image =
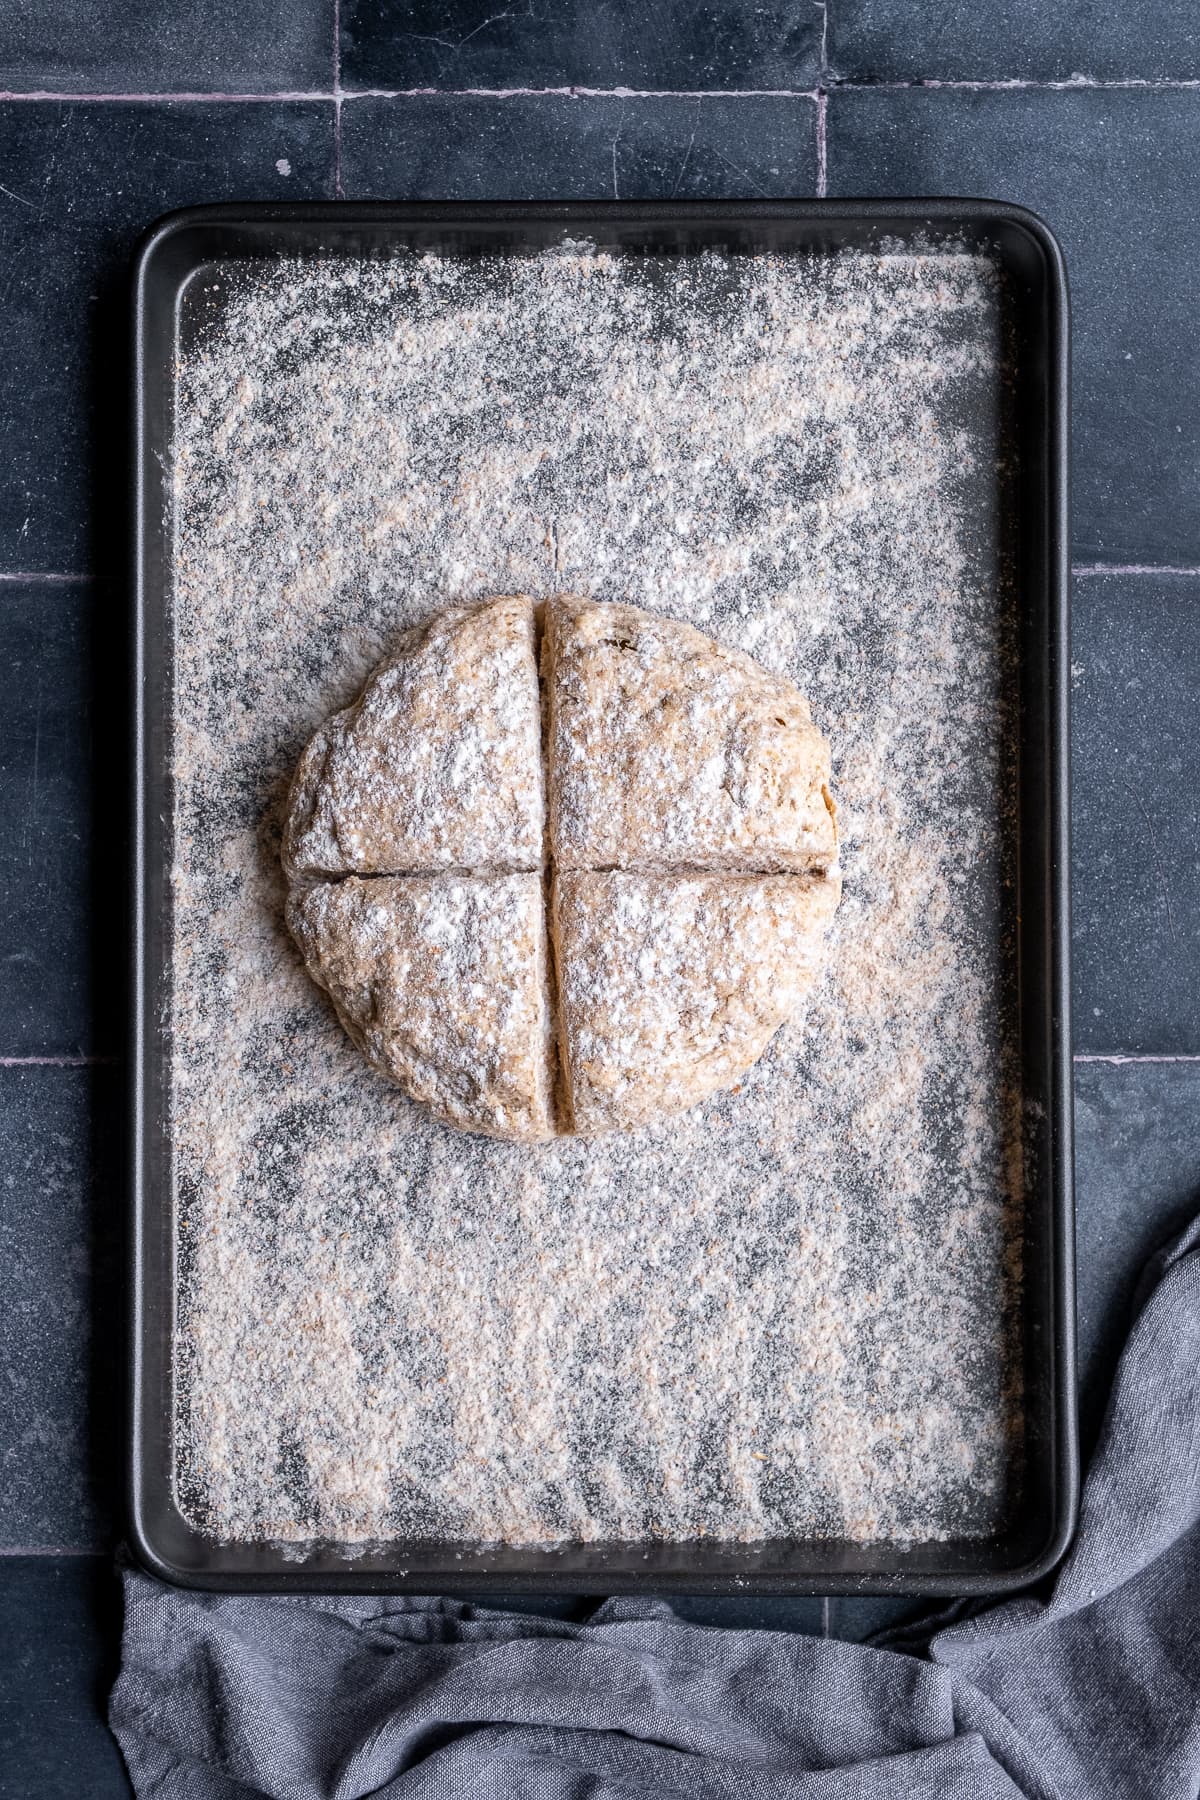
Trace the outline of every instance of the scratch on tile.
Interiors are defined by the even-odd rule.
[[[691,135],[672,190],[672,198],[679,194],[684,175],[688,167],[694,146],[696,134],[694,130]]]
[[[1170,890],[1162,858],[1157,833],[1140,788],[1130,787],[1130,791],[1145,821],[1150,838],[1152,862],[1163,899],[1170,938],[1172,943],[1178,942],[1170,896]]]
[[[766,197],[766,192],[750,173],[727,157],[717,146],[712,145],[713,152],[722,163],[744,181],[750,184],[758,195]]]
[[[496,23],[512,17],[511,9],[506,9],[482,21],[459,40],[456,47],[460,48],[472,39]]]
[[[40,748],[43,696],[39,685],[39,690],[37,694],[29,805],[26,821],[25,844],[28,849],[37,818],[39,781],[40,775]],[[35,858],[31,855],[30,859],[31,869],[35,867]]]

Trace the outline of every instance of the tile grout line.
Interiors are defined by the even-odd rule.
[[[961,79],[919,79],[891,82],[828,79],[823,69],[816,89],[637,89],[624,86],[601,88],[582,85],[489,88],[478,86],[450,89],[434,87],[346,89],[336,75],[332,89],[278,90],[269,92],[178,90],[123,92],[67,92],[56,90],[0,91],[0,103],[70,103],[91,104],[328,102],[340,108],[342,102],[368,98],[393,99],[430,97],[626,99],[744,99],[771,98],[819,100],[821,93],[901,92],[915,90],[981,91],[1118,92],[1123,91],[1200,92],[1200,79],[1129,78],[1120,80],[1003,78],[983,80]]]
[[[78,1550],[74,1544],[0,1544],[0,1557],[110,1557],[112,1550]]]
[[[174,102],[203,103],[255,103],[321,101],[328,102],[334,99],[333,92],[324,90],[283,90],[271,92],[194,91],[190,90],[146,92],[113,92],[77,93],[46,90],[32,90],[27,92],[0,91],[0,103],[24,103],[140,104]]]
[[[342,93],[340,59],[340,0],[333,0],[333,94],[334,116],[334,199],[344,199],[342,176]]]
[[[50,90],[0,91],[0,103],[141,104],[183,102],[256,103],[316,101],[336,104],[362,99],[453,98],[473,97],[499,99],[518,98],[622,99],[733,99],[786,98],[816,100],[816,89],[793,90],[784,88],[735,90],[662,89],[640,90],[622,86],[599,88],[582,85],[533,87],[513,86],[494,88],[475,86],[453,89],[422,85],[403,89],[374,87],[360,89],[343,87],[335,70],[334,85],[327,89],[260,91],[222,91],[172,90],[133,92],[65,92]]]
[[[827,131],[828,73],[827,40],[829,13],[829,0],[822,0],[822,18],[819,51],[819,66],[816,101],[816,198],[823,199],[827,198]]]
[[[1071,577],[1076,580],[1133,577],[1174,577],[1200,579],[1200,565],[1139,563],[1124,564],[1091,563],[1071,565]],[[104,577],[83,572],[0,570],[0,586],[35,585],[78,585],[104,581]],[[825,107],[827,96],[820,94],[816,95],[817,112],[817,152],[816,197],[826,198],[827,174],[826,117]],[[335,196],[344,199],[341,177],[340,111],[335,136]]]
[[[579,85],[489,88],[477,86],[453,89],[424,86],[402,89],[375,88],[342,90],[342,97],[348,101],[363,99],[400,99],[434,97],[452,98],[475,97],[501,100],[515,98],[616,99],[620,100],[643,99],[752,99],[769,98],[817,100],[819,91],[816,87],[802,90],[782,89],[713,90],[689,89],[678,90],[668,89],[639,90],[621,86],[606,89]]]
[[[1072,1057],[1073,1065],[1102,1064],[1112,1066],[1123,1066],[1129,1064],[1200,1064],[1200,1053],[1174,1054],[1113,1053],[1077,1054]]]
[[[32,1055],[28,1056],[0,1056],[0,1068],[116,1066],[122,1059],[114,1055]],[[1103,1053],[1076,1053],[1071,1057],[1074,1064],[1099,1063],[1123,1064],[1128,1063],[1181,1063],[1200,1062],[1200,1053],[1144,1053],[1115,1051]]]
[[[1110,576],[1172,575],[1196,577],[1200,575],[1200,565],[1115,564],[1093,563],[1072,565],[1072,574],[1076,579]]]
[[[43,583],[60,584],[85,583],[93,579],[86,574],[53,572],[23,571],[0,572],[0,583]]]
[[[0,1056],[0,1068],[45,1067],[68,1068],[118,1065],[123,1059],[114,1055],[32,1055],[28,1056]],[[1200,1063],[1200,1053],[1144,1053],[1108,1052],[1104,1053],[1074,1053],[1071,1060],[1075,1064],[1097,1063],[1119,1065],[1135,1063]]]
[[[62,1055],[28,1056],[0,1056],[0,1069],[32,1067],[72,1068],[116,1065],[123,1059],[109,1055]]]
[[[55,1067],[68,1068],[118,1065],[123,1059],[114,1055],[86,1055],[54,1055],[0,1056],[0,1068],[43,1067]],[[1200,1053],[1162,1053],[1109,1052],[1105,1053],[1074,1053],[1071,1060],[1075,1064],[1103,1063],[1119,1065],[1129,1063],[1200,1063]]]
[[[822,91],[817,94],[816,105],[816,197],[821,200],[827,198],[827,95]]]
[[[1124,1051],[1120,1048],[1106,1051],[1076,1051],[1070,1060],[1074,1062],[1109,1062],[1114,1065],[1129,1062],[1200,1062],[1200,1051],[1172,1051],[1167,1055],[1158,1051]],[[96,1069],[100,1067],[116,1067],[122,1057],[0,1057],[0,1069]]]
[[[1076,563],[1071,565],[1071,575],[1077,579],[1100,578],[1107,576],[1179,576],[1200,578],[1200,565],[1140,563]],[[0,584],[35,583],[72,584],[105,579],[83,572],[0,570]],[[822,141],[818,139],[818,181],[820,181]],[[819,107],[824,97],[818,93],[815,98]]]
[[[925,89],[993,92],[998,91],[1046,91],[1050,92],[1099,91],[1200,91],[1200,79],[1184,78],[1144,78],[1096,79],[1079,76],[1062,79],[993,78],[989,79],[949,78],[917,78],[893,81],[849,81],[836,83],[838,87],[858,92],[869,91],[896,92]]]

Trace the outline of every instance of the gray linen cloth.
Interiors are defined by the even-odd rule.
[[[354,1800],[360,1796],[497,1800],[734,1800],[1009,1800],[1013,1797],[1194,1800],[1200,1791],[1200,1220],[1149,1266],[1084,1497],[1078,1537],[1046,1600],[1026,1596],[871,1647],[770,1632],[690,1627],[655,1600],[608,1601],[584,1625],[488,1611],[440,1599],[220,1597],[176,1590],[129,1570],[122,1666],[109,1713],[139,1795],[204,1800]]]

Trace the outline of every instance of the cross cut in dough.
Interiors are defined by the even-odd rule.
[[[625,605],[506,597],[440,615],[375,670],[358,701],[323,725],[302,755],[289,799],[283,841],[289,924],[315,980],[327,990],[346,1030],[369,1062],[451,1125],[519,1141],[634,1127],[679,1111],[743,1076],[810,988],[840,891],[828,747],[794,686],[682,624]]]

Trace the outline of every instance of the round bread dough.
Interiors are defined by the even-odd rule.
[[[288,801],[283,840],[290,927],[309,968],[368,1062],[451,1125],[521,1142],[631,1128],[683,1110],[742,1077],[812,985],[840,890],[829,748],[796,687],[685,625],[626,605],[508,596],[441,614],[378,667],[355,704],[327,721],[303,753]]]

